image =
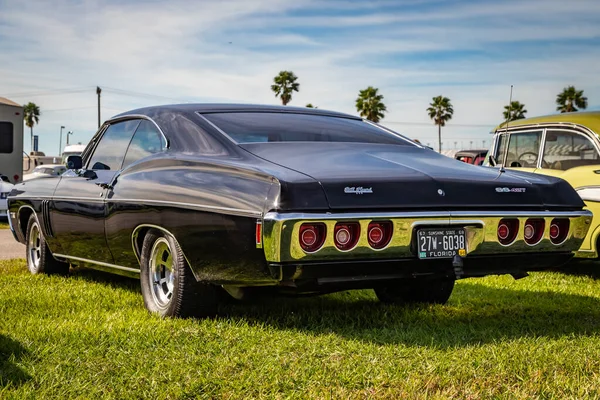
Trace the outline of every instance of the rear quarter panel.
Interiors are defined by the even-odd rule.
[[[106,225],[107,240],[116,264],[138,268],[138,257],[134,249],[140,249],[144,233],[154,226],[164,228],[175,236],[197,279],[215,282],[230,283],[238,281],[270,282],[263,251],[256,246],[255,231],[257,221],[261,219],[267,198],[278,183],[270,176],[216,162],[198,161],[191,162],[174,158],[164,158],[135,165],[121,174],[107,198],[108,206]],[[133,233],[140,234],[137,243],[132,243]]]

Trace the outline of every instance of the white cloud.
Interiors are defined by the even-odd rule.
[[[355,114],[354,103],[358,90],[370,85],[380,88],[389,110],[385,119],[390,127],[432,143],[438,133],[424,111],[433,96],[442,94],[452,99],[456,115],[445,130],[445,135],[458,141],[476,137],[478,141],[489,139],[485,126],[500,122],[503,105],[507,103],[510,84],[515,84],[514,98],[525,103],[530,115],[553,112],[555,94],[570,83],[584,89],[591,105],[600,103],[600,83],[597,78],[600,49],[589,44],[600,37],[600,3],[593,1],[511,1],[484,3],[409,2],[377,1],[372,2],[299,0],[248,0],[204,1],[191,5],[187,1],[118,3],[99,1],[35,1],[23,2],[0,0],[0,96],[30,92],[30,96],[12,96],[18,102],[34,101],[42,107],[41,123],[33,131],[39,133],[42,150],[55,153],[60,125],[75,131],[74,140],[87,141],[96,128],[96,85],[102,86],[103,119],[125,110],[147,105],[184,101],[228,101],[278,103],[269,88],[273,76],[280,70],[291,69],[300,77],[301,91],[293,97],[292,105],[310,104]],[[35,95],[55,88],[84,88],[88,91],[52,95]],[[163,97],[126,95],[113,89],[152,94]],[[394,121],[424,124],[398,124]]]

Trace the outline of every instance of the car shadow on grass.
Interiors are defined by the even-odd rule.
[[[600,333],[600,301],[592,297],[554,292],[537,292],[495,288],[475,283],[458,285],[447,305],[419,305],[406,307],[382,304],[368,290],[356,293],[347,292],[313,298],[293,299],[263,299],[253,304],[240,303],[222,308],[221,317],[231,320],[241,320],[261,326],[267,325],[280,329],[316,334],[337,334],[351,339],[380,344],[406,344],[445,348],[481,344],[524,337],[539,337],[556,338],[573,335],[578,336],[594,335]]]
[[[495,288],[469,280],[457,285],[447,305],[422,305],[404,306],[386,305],[378,301],[371,290],[350,291],[312,297],[264,297],[248,302],[231,300],[220,306],[218,320],[235,323],[240,322],[262,327],[269,326],[276,329],[316,335],[335,334],[351,339],[380,344],[403,344],[430,346],[444,348],[489,343],[495,341],[525,337],[538,337],[557,338],[567,336],[586,336],[600,333],[600,300],[594,297],[550,291],[533,291],[505,288]],[[72,271],[74,277],[114,288],[140,292],[138,280],[82,268]]]
[[[596,280],[600,279],[600,261],[594,260],[574,260],[563,266],[556,269],[556,271],[567,275],[584,276],[589,277]]]
[[[20,343],[9,337],[0,333],[0,387],[13,386],[17,386],[22,384],[31,379],[30,375],[14,363],[24,356],[28,352]]]

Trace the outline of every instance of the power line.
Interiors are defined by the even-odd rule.
[[[161,99],[170,100],[174,100],[178,102],[185,103],[189,103],[189,101],[175,98],[157,95],[145,93],[131,91],[113,88],[102,86],[102,89],[117,94],[125,95],[135,97],[147,97]]]
[[[67,94],[81,92],[89,91],[91,87],[80,87],[82,88],[58,89],[50,89],[45,91],[35,92],[29,92],[11,93],[2,95],[8,97],[16,97],[39,96],[46,96]]]

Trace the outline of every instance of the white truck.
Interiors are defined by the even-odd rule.
[[[14,184],[22,181],[23,173],[23,139],[24,131],[23,106],[0,96],[0,175],[7,177],[10,182]]]

